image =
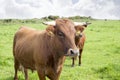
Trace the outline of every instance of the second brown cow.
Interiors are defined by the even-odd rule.
[[[77,34],[75,38],[75,43],[76,45],[79,49],[79,53],[80,55],[78,57],[79,60],[78,65],[80,66],[81,65],[81,61],[82,53],[84,45],[86,38],[84,31],[85,28],[90,24],[92,24],[88,22],[87,24],[87,22],[83,24],[77,24],[75,27]],[[72,61],[72,68],[75,64],[75,58],[73,56]]]

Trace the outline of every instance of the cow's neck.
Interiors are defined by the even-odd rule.
[[[75,44],[77,45],[79,43],[80,37],[75,37]]]
[[[48,51],[50,52],[48,52],[50,57],[48,58],[51,58],[47,61],[51,61],[54,63],[48,64],[52,67],[56,67],[57,69],[58,65],[63,65],[64,60],[65,56],[64,58],[64,54],[62,50],[62,49],[59,44],[60,44],[57,38],[53,36],[54,37],[47,36],[46,39],[50,41],[47,41],[51,43],[47,43]]]

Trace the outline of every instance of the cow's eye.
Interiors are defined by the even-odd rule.
[[[58,33],[57,33],[60,38],[64,38],[64,33],[59,31]]]

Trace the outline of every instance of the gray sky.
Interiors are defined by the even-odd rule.
[[[65,16],[65,17],[78,15],[81,16],[90,16],[94,18],[103,19],[120,19],[120,0],[0,0],[0,19],[9,18],[17,18],[21,19],[32,18],[40,18],[45,16],[52,15]]]

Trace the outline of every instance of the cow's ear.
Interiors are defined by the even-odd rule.
[[[51,25],[47,25],[49,26],[46,28],[46,30],[48,34],[49,35],[53,35],[55,31],[55,26]]]
[[[89,26],[85,24],[86,25],[82,25],[85,27]]]
[[[86,23],[82,25],[85,27],[86,27],[92,23],[90,22],[86,22]]]

